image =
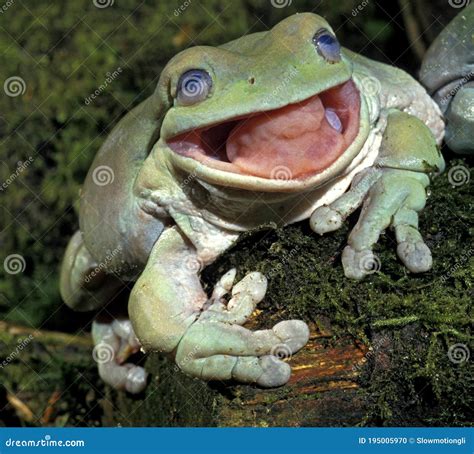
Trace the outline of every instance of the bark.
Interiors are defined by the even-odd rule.
[[[1,322],[0,327],[0,357],[9,364],[2,366],[3,386],[2,419],[5,424],[48,425],[69,425],[73,420],[83,425],[98,425],[97,411],[91,413],[91,399],[96,399],[100,412],[100,424],[109,425],[175,425],[185,426],[206,425],[231,426],[301,426],[355,425],[364,417],[364,404],[358,393],[357,379],[368,348],[347,339],[340,339],[337,343],[329,342],[333,335],[328,331],[321,331],[313,324],[310,342],[304,350],[289,360],[294,372],[288,386],[270,390],[238,385],[229,386],[221,383],[206,384],[186,377],[166,360],[155,356],[148,358],[147,367],[153,371],[150,384],[144,396],[132,397],[103,386],[96,374],[91,352],[92,344],[89,335],[70,335],[62,333],[34,330]],[[78,407],[78,399],[71,399],[70,387],[77,388],[77,379],[70,382],[63,376],[65,363],[74,374],[89,383],[93,396],[85,394]],[[53,380],[44,380],[50,370],[59,365]],[[75,411],[86,415],[78,421],[72,417]],[[17,354],[13,353],[22,342],[26,346]],[[55,357],[61,357],[60,365],[55,361]]]

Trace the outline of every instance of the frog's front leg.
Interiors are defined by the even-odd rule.
[[[293,353],[305,345],[309,337],[308,326],[300,320],[282,321],[269,330],[251,331],[241,326],[253,311],[256,305],[264,296],[266,289],[266,279],[259,273],[251,273],[233,287],[235,270],[226,273],[217,284],[212,297],[208,299],[200,284],[197,264],[199,260],[198,253],[176,226],[163,233],[154,247],[145,270],[133,289],[129,304],[129,313],[138,337],[147,351],[157,351],[171,354],[180,368],[187,374],[206,380],[233,380],[269,387],[282,385],[288,381],[291,371],[290,366],[271,354],[281,348],[287,353]],[[222,297],[229,292],[233,294],[227,305]]]
[[[330,205],[317,208],[311,216],[310,225],[316,233],[322,234],[338,229],[347,217],[362,204],[362,209],[358,222],[348,237],[348,243],[341,256],[346,277],[358,279],[373,271],[374,257],[372,250],[380,235],[386,228],[391,227],[395,230],[398,256],[409,270],[415,273],[427,271],[432,267],[431,252],[424,242],[418,228],[418,212],[424,208],[426,201],[426,189],[429,184],[429,174],[441,172],[444,168],[444,162],[434,138],[426,125],[415,117],[396,110],[389,113],[378,158],[375,162],[374,167],[364,170],[355,177],[350,190]]]

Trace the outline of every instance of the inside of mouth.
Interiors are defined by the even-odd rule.
[[[251,175],[271,179],[289,179],[304,178],[323,171],[339,158],[354,140],[359,130],[360,102],[359,92],[351,80],[311,97],[303,101],[270,111],[257,112],[253,114],[214,125],[185,132],[168,140],[167,145],[178,154],[195,159],[212,168],[247,175]]]

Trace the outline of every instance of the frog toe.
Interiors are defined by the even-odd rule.
[[[416,273],[426,272],[432,268],[432,257],[431,252],[427,245],[422,240],[414,243],[406,241],[399,244],[397,248],[397,253],[399,257],[405,265],[411,272]]]
[[[287,383],[291,375],[291,368],[288,364],[272,355],[268,355],[260,358],[259,362],[263,372],[257,380],[257,384],[262,387],[269,388],[281,386]]]
[[[97,362],[99,375],[104,382],[116,389],[120,390],[124,390],[130,393],[135,394],[142,392],[146,387],[148,375],[144,368],[131,363],[125,363],[129,356],[139,350],[140,344],[128,319],[116,319],[110,322],[105,322],[93,321],[92,333],[95,346],[93,350],[93,358]]]
[[[322,235],[325,233],[333,231],[338,229],[343,225],[344,219],[341,214],[329,206],[321,206],[315,210],[310,219],[310,226],[313,231],[318,234]]]
[[[343,250],[342,257],[342,262],[345,276],[352,279],[360,280],[370,274],[377,272],[381,267],[379,258],[369,249],[364,249],[360,251],[357,251],[349,245]]]

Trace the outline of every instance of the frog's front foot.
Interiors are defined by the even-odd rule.
[[[432,265],[431,252],[424,242],[418,228],[418,213],[425,206],[426,198],[425,190],[430,181],[425,173],[404,170],[373,167],[366,170],[357,175],[349,191],[331,204],[317,208],[312,215],[310,221],[311,228],[317,233],[321,234],[338,229],[349,215],[362,205],[362,210],[358,221],[349,236],[348,243],[343,252],[342,259],[345,275],[351,278],[360,279],[378,269],[381,264],[371,250],[382,232],[391,226],[394,230],[398,245],[397,250],[398,256],[409,270],[414,273],[424,272],[430,269]]]
[[[275,387],[285,384],[289,379],[291,372],[290,366],[279,358],[289,356],[300,349],[307,343],[309,336],[308,326],[302,321],[298,320],[283,321],[275,325],[272,329],[253,332],[241,326],[245,323],[265,294],[268,280],[260,273],[256,272],[249,273],[233,287],[236,271],[232,269],[221,278],[199,318],[186,332],[178,346],[175,362],[185,373],[206,380],[234,380],[246,383],[255,383],[264,387]],[[223,297],[231,292],[230,300],[226,302]]]
[[[199,259],[197,251],[177,227],[165,231],[154,246],[147,266],[135,285],[130,298],[129,311],[135,330],[145,350],[167,353],[175,360],[177,367],[189,375],[206,380],[233,380],[246,383],[254,383],[267,387],[280,386],[288,381],[291,371],[290,366],[280,359],[290,355],[303,347],[309,339],[309,329],[303,321],[293,320],[280,322],[271,329],[252,331],[242,326],[265,295],[267,284],[265,277],[257,272],[250,273],[234,286],[235,270],[231,270],[220,279],[210,299],[203,291],[195,264]],[[223,297],[230,292],[230,298],[227,303]]]
[[[126,319],[115,319],[112,321],[102,321],[94,320],[92,328],[92,334],[94,343],[93,356],[94,360],[98,363],[98,370],[100,376],[104,382],[119,390],[125,390],[133,394],[140,393],[146,387],[147,379],[147,374],[142,367],[129,363],[125,362],[129,356],[139,351],[140,344],[133,330],[130,320]]]

